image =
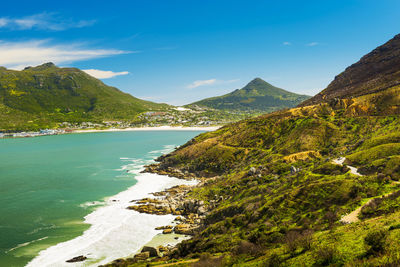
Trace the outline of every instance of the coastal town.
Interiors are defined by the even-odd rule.
[[[220,126],[243,119],[254,116],[256,114],[249,112],[248,113],[241,111],[223,111],[197,106],[192,106],[191,108],[177,107],[163,111],[153,111],[143,112],[130,121],[106,121],[96,122],[90,121],[78,123],[74,122],[65,122],[59,123],[57,127],[53,129],[42,129],[34,131],[10,132],[0,132],[0,138],[12,138],[33,137],[53,135],[64,134],[78,132],[82,132],[86,130],[113,130],[133,128],[145,128],[170,126],[175,127],[203,127]]]

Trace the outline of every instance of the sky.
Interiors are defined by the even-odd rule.
[[[61,67],[77,67],[108,84],[142,99],[176,105],[183,105],[208,97],[221,95],[242,87],[255,78],[259,77],[276,86],[296,93],[314,95],[327,86],[338,74],[365,54],[400,33],[400,1],[396,0],[300,0],[261,1],[255,0],[240,1],[232,0],[154,0],[100,1],[80,0],[58,1],[23,0],[3,2],[0,12],[0,66],[18,70],[51,61]]]

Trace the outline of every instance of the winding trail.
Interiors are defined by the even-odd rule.
[[[357,168],[356,168],[352,166],[347,165],[347,166],[350,170],[351,173],[358,176],[362,176],[363,175],[359,173]],[[345,157],[340,157],[338,159],[334,159],[333,162],[333,163],[339,165],[343,165],[343,164],[346,159]]]
[[[371,203],[372,199],[371,199],[366,202],[366,203],[350,213],[343,216],[340,220],[341,222],[345,224],[354,223],[359,221],[358,215],[359,215],[363,207]],[[333,163],[342,166],[344,162],[347,159],[344,157],[340,157],[338,158],[333,160]],[[349,168],[351,173],[358,176],[362,176],[358,171],[358,169],[352,166],[347,165],[348,169]]]
[[[387,194],[386,194],[369,199],[366,203],[356,209],[350,213],[343,216],[340,220],[342,223],[347,224],[354,223],[360,221],[358,217],[363,207],[366,206],[371,203],[374,199],[383,197],[387,197],[391,195],[396,192],[392,192]],[[350,170],[351,173],[358,176],[364,176],[358,172],[358,169],[352,166],[347,165],[347,166]],[[346,158],[342,157],[337,158],[339,159],[334,159],[333,162],[334,164],[343,165],[344,162]],[[400,184],[400,181],[393,181],[393,183]]]

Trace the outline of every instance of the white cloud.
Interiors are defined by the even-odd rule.
[[[12,42],[4,42],[0,41],[0,66],[4,66],[13,69],[22,69],[27,66],[33,66],[48,62],[52,62],[56,64],[68,63],[85,60],[129,53],[136,53],[132,52],[112,49],[93,49],[85,48],[80,44],[56,45],[50,44],[49,40],[34,40],[36,41]]]
[[[5,26],[6,24],[7,26],[8,20],[7,19],[1,18],[0,19],[0,28]]]
[[[313,42],[306,44],[306,46],[310,46],[310,47],[319,45],[319,43],[317,42]]]
[[[130,73],[127,71],[120,72],[106,71],[94,69],[85,69],[87,70],[83,70],[83,71],[92,76],[99,79],[106,79],[122,75],[126,75]]]
[[[13,30],[32,30],[30,29],[45,30],[60,31],[72,28],[80,28],[90,26],[94,24],[96,20],[86,20],[74,21],[70,19],[64,19],[58,16],[54,13],[42,13],[18,18],[0,17],[0,28],[5,28]]]
[[[196,88],[202,86],[214,85],[221,84],[227,84],[237,82],[239,81],[239,79],[225,80],[210,79],[208,80],[197,80],[188,85],[187,88],[191,89]]]
[[[286,41],[284,43],[283,41],[283,45],[287,46],[291,45],[291,43]]]
[[[215,84],[218,81],[215,79],[211,79],[207,80],[197,80],[188,85],[187,88],[191,89],[196,88],[202,86]]]

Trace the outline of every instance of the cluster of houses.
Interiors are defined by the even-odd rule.
[[[155,112],[157,111],[146,112],[138,116],[138,118],[146,122],[144,126],[165,125],[177,125],[194,126],[198,126],[213,125],[218,123],[212,121],[211,119],[205,116],[200,116],[201,111],[192,110],[190,109],[182,108],[182,109],[165,112]]]
[[[28,137],[35,137],[40,136],[53,135],[62,134],[68,132],[68,130],[62,129],[44,129],[46,130],[34,131],[25,132],[9,133],[1,133],[0,131],[0,138],[9,138]]]
[[[192,126],[203,126],[220,125],[227,122],[221,121],[215,121],[204,114],[204,109],[200,107],[196,107],[192,109],[180,107],[167,111],[151,111],[140,114],[136,119],[136,121],[129,122],[123,121],[118,121],[88,122],[73,123],[69,122],[64,122],[59,124],[59,129],[47,129],[38,131],[20,132],[10,133],[0,132],[0,138],[32,137],[39,136],[62,134],[72,132],[76,130],[93,129],[104,129],[106,128],[111,129],[116,128],[120,129],[132,127],[153,127],[169,125]]]

